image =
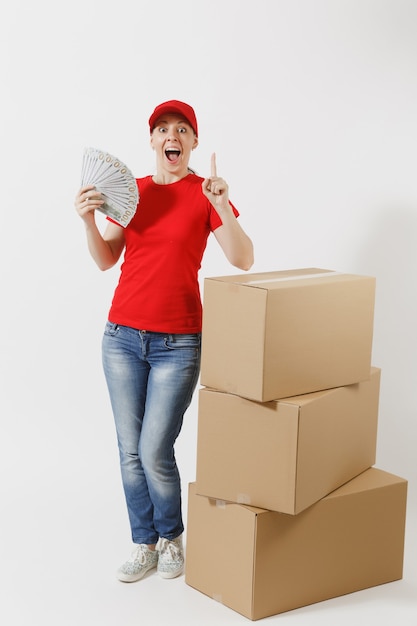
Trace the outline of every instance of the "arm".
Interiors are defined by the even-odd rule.
[[[75,206],[78,213],[84,222],[86,230],[88,248],[92,257],[99,268],[103,271],[109,269],[115,265],[119,259],[125,246],[124,234],[123,227],[109,222],[103,234],[99,231],[95,221],[95,209],[99,207],[103,202],[100,193],[94,190],[94,186],[89,186],[81,189],[78,193],[75,200]]]
[[[241,227],[231,208],[228,214],[221,214],[222,224],[213,232],[226,257],[233,266],[246,271],[252,267],[254,260],[253,245],[251,240]]]
[[[221,178],[217,177],[215,156],[213,153],[211,164],[211,177],[203,181],[202,186],[203,192],[212,204],[222,220],[222,225],[217,228],[214,232],[216,238],[230,263],[240,269],[247,271],[252,267],[254,260],[254,254],[252,241],[246,234],[238,222],[229,201],[228,186],[226,182]]]

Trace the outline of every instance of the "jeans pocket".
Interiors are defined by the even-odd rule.
[[[170,335],[165,338],[165,344],[166,348],[170,350],[185,349],[190,349],[199,350],[201,346],[201,333],[193,333],[191,334],[176,334]]]
[[[114,336],[118,333],[119,329],[119,325],[117,323],[113,323],[109,321],[107,321],[105,325],[104,334],[110,336]]]

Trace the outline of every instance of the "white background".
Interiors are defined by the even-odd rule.
[[[231,198],[241,212],[241,223],[255,242],[256,260],[251,272],[314,267],[375,276],[377,280],[373,364],[382,370],[376,466],[410,480],[403,580],[270,618],[270,623],[349,624],[356,619],[371,626],[383,620],[414,626],[417,615],[416,518],[417,245],[417,2],[412,0],[90,0],[68,2],[13,0],[0,8],[2,227],[1,242],[0,429],[0,614],[2,623],[70,626],[157,624],[245,624],[248,620],[185,585],[183,578],[167,582],[152,576],[134,586],[117,583],[113,572],[130,551],[130,537],[121,489],[113,424],[101,368],[100,341],[110,301],[118,276],[118,267],[104,274],[95,267],[86,250],[84,228],[72,205],[79,183],[82,152],[86,145],[106,149],[127,163],[138,177],[155,171],[146,120],[157,103],[172,98],[188,101],[196,108],[201,138],[191,164],[202,176],[209,173],[210,153],[217,152],[218,172],[229,182]],[[189,410],[177,450],[184,486],[195,478],[196,401]],[[210,241],[200,276],[234,274],[214,240]]]

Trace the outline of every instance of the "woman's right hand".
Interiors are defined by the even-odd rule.
[[[74,204],[77,212],[82,219],[86,222],[94,221],[94,215],[95,209],[99,208],[104,202],[102,198],[101,193],[96,190],[94,185],[90,185],[81,188],[77,193]]]

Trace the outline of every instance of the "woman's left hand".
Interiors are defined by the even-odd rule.
[[[220,215],[224,210],[230,210],[228,187],[226,181],[222,178],[217,176],[216,159],[215,153],[213,153],[211,159],[211,176],[203,181],[202,186],[202,191]]]

